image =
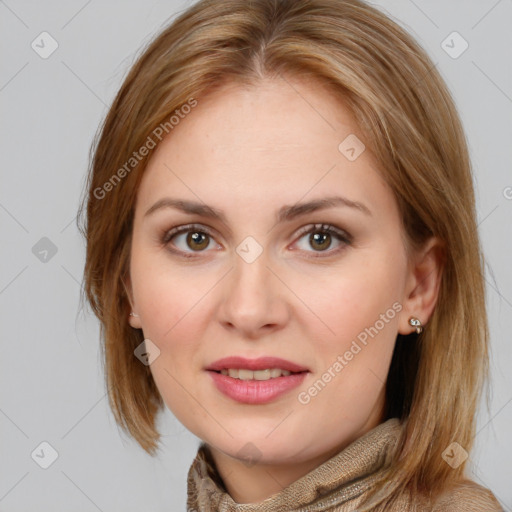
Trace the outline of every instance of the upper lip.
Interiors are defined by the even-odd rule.
[[[223,369],[246,369],[255,371],[260,370],[276,368],[293,372],[298,372],[309,371],[308,369],[300,365],[287,360],[275,357],[266,356],[255,359],[249,359],[238,356],[232,356],[224,358],[218,360],[206,367],[206,370],[219,371]]]

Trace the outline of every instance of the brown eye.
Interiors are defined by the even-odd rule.
[[[318,248],[319,250],[323,250],[328,249],[331,244],[331,233],[314,233],[310,234],[309,241],[312,247]]]
[[[305,235],[309,235],[306,242],[305,247],[299,247],[300,249],[310,253],[326,253],[326,256],[334,254],[343,249],[352,242],[352,238],[349,234],[342,230],[333,226],[325,224],[315,224],[317,225],[307,226],[299,231],[300,240],[305,239]],[[337,242],[341,246],[332,250],[327,250]],[[312,257],[320,257],[324,254],[315,255]],[[308,249],[313,247],[313,251]]]
[[[186,242],[187,246],[193,249],[204,250],[209,244],[209,240],[208,235],[202,232],[196,231],[192,231],[187,234],[186,238]]]
[[[204,252],[210,245],[213,240],[213,235],[204,227],[193,225],[187,225],[174,228],[164,233],[162,240],[163,244],[167,245],[170,251],[181,255],[185,257],[193,257],[193,253],[197,253]]]

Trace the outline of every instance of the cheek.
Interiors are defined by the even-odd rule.
[[[170,330],[179,318],[180,312],[176,310],[177,301],[175,297],[175,292],[170,285],[168,278],[143,251],[132,248],[130,274],[135,307],[139,315],[143,333],[145,339],[149,339],[158,346],[160,350],[164,349],[162,342],[165,333]]]
[[[386,315],[386,328],[395,321],[396,313],[392,308],[393,304],[400,298],[400,279],[396,263],[389,263],[385,264],[375,258],[364,260],[364,257],[358,257],[358,261],[348,262],[337,272],[332,272],[324,276],[316,276],[310,279],[301,278],[301,290],[298,294],[307,297],[306,305],[310,311],[314,312],[317,318],[315,322],[322,327],[322,332],[329,340],[351,340],[378,321],[382,315]],[[306,318],[314,319],[310,314]]]
[[[178,356],[180,350],[192,351],[200,338],[200,323],[198,319],[201,309],[201,295],[199,291],[182,290],[182,284],[160,279],[151,292],[150,287],[145,291],[146,295],[142,299],[142,305],[140,314],[145,337],[152,339],[162,351],[171,352]]]
[[[385,385],[398,329],[398,316],[401,306],[398,300],[401,280],[399,257],[393,259],[375,251],[368,251],[367,257],[360,256],[356,261],[348,261],[341,272],[331,274],[330,279],[315,281],[320,287],[311,282],[304,285],[304,290],[309,290],[310,306],[322,321],[309,316],[307,329],[315,343],[319,365],[320,379],[330,382],[322,392],[324,398],[316,401],[316,405],[320,409],[332,400],[339,404],[348,418],[358,410],[364,415],[374,404]],[[320,325],[321,335],[316,330]]]
[[[150,339],[161,351],[150,367],[154,381],[167,406],[185,427],[194,432],[201,411],[191,406],[189,393],[195,386],[193,374],[195,369],[199,364],[197,358],[204,327],[200,320],[204,315],[203,307],[207,300],[204,296],[212,286],[213,279],[203,279],[191,272],[185,272],[177,267],[173,268],[169,265],[155,263],[156,258],[151,262],[134,254],[132,266],[134,293],[143,328],[144,339]],[[200,422],[208,420],[204,417]]]
[[[170,263],[161,254],[157,257],[142,252],[133,254],[131,270],[133,274],[132,280],[135,300],[143,328],[144,337],[156,344],[164,357],[167,369],[173,372],[178,371],[185,366],[195,365],[199,346],[204,337],[204,331],[208,324],[209,297],[219,279],[214,271],[200,270],[192,266],[188,268]],[[153,370],[158,371],[158,364]]]
[[[154,253],[147,249],[139,249],[144,242],[135,237],[132,249],[130,272],[134,298],[146,334],[151,333],[156,339],[161,339],[163,334],[170,329],[185,315],[188,305],[192,299],[194,283],[189,283],[185,287],[186,278],[166,260],[165,254],[159,251]]]

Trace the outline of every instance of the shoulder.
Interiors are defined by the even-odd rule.
[[[505,512],[494,495],[490,490],[470,480],[463,480],[454,487],[440,496],[434,505],[432,512]]]

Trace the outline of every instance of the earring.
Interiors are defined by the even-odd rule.
[[[139,315],[138,315],[133,312],[132,313],[131,311],[130,316],[137,317],[138,319]]]
[[[415,327],[417,335],[418,334],[420,334],[422,332],[423,328],[420,320],[414,317],[410,317],[409,320],[409,324],[414,327]]]

